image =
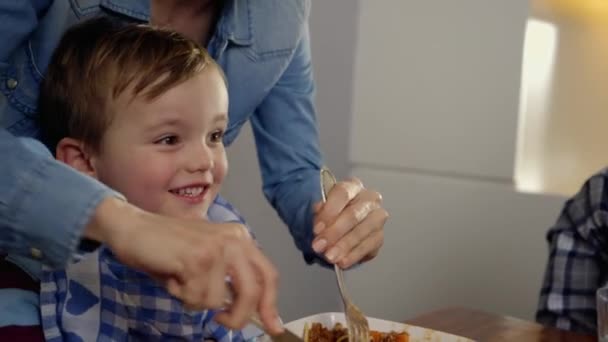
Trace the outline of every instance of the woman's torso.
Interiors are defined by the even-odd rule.
[[[235,139],[240,129],[277,81],[289,63],[302,34],[307,8],[303,0],[226,0],[214,33],[207,47],[211,54],[223,68],[228,80],[230,101],[229,126],[225,141],[228,145]],[[55,48],[67,28],[90,17],[101,15],[117,16],[129,21],[147,22],[149,18],[149,1],[135,0],[71,0],[49,1],[31,1],[38,4],[38,24],[32,33],[19,44],[17,49],[10,52],[8,61],[0,61],[0,126],[17,136],[38,137],[39,133],[36,117],[39,85]]]

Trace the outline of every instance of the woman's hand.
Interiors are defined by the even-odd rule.
[[[324,254],[329,263],[336,263],[343,268],[347,268],[359,262],[368,261],[376,256],[383,243],[384,235],[383,236],[384,225],[388,217],[388,213],[382,206],[382,196],[377,192],[366,189],[358,178],[352,178],[345,181],[338,182],[331,190],[326,203],[318,202],[314,208],[315,212],[314,227],[315,238],[312,246],[317,253]]]
[[[238,329],[243,327],[252,313],[258,312],[267,332],[274,335],[283,331],[279,318],[276,303],[278,277],[276,269],[255,245],[244,226],[236,223],[227,223],[217,224],[202,220],[177,219],[149,213],[141,210],[119,199],[111,198],[104,200],[98,207],[85,232],[86,237],[105,243],[115,254],[119,260],[129,266],[147,273],[165,285],[169,293],[182,301],[185,306],[194,309],[216,309],[224,306],[224,300],[228,298],[226,276],[230,276],[232,288],[234,292],[233,303],[227,310],[217,315],[215,320],[229,328]]]

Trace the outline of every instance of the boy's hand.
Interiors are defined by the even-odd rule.
[[[224,300],[227,296],[226,275],[230,276],[235,294],[232,306],[225,312],[218,314],[216,320],[228,328],[239,329],[243,327],[252,313],[258,312],[268,332],[273,335],[282,332],[283,328],[279,320],[276,306],[277,286],[277,270],[254,244],[247,231],[242,225],[234,223],[216,224],[201,220],[176,219],[149,213],[141,210],[119,199],[107,198],[99,205],[93,218],[85,232],[86,237],[105,243],[115,254],[119,260],[129,266],[147,273],[165,285],[168,291],[192,309],[217,309],[224,306]]]
[[[359,262],[370,260],[376,256],[383,243],[384,237],[383,233],[384,225],[388,217],[388,213],[382,206],[382,197],[379,193],[366,189],[358,178],[353,178],[346,181],[338,182],[330,192],[326,203],[319,202],[315,204],[314,232],[316,236],[313,242],[313,249],[318,253],[322,253],[330,263],[336,263],[343,268],[347,268]]]

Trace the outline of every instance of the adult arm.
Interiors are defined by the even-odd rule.
[[[251,119],[263,183],[263,190],[266,197],[289,228],[296,245],[302,252],[306,262],[321,261],[312,249],[313,204],[320,199],[319,171],[322,163],[314,104],[314,85],[310,52],[308,27],[306,27],[299,41],[288,67],[257,109]]]
[[[319,173],[322,164],[314,102],[314,85],[310,49],[308,25],[304,23],[302,35],[290,63],[276,84],[255,112],[251,120],[256,143],[263,181],[264,194],[289,228],[294,241],[308,263],[317,262],[328,266],[327,260],[346,268],[376,256],[383,242],[383,228],[388,215],[381,205],[382,199],[379,193],[366,189],[361,181],[355,178],[339,182],[329,195],[327,204],[322,206],[318,202],[321,196]]]
[[[6,253],[33,257],[52,267],[61,267],[66,264],[77,249],[86,226],[100,202],[105,198],[120,195],[93,179],[77,172],[63,163],[55,161],[49,151],[39,142],[33,139],[14,137],[5,130],[0,130],[0,154],[3,160],[0,164],[0,235],[0,249]]]

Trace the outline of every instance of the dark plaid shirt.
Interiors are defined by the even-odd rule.
[[[608,168],[590,178],[576,195],[567,201],[555,225],[548,231],[547,238],[550,249],[549,258],[546,269],[536,318],[538,322],[561,329],[596,334],[596,290],[606,285],[608,266]]]

